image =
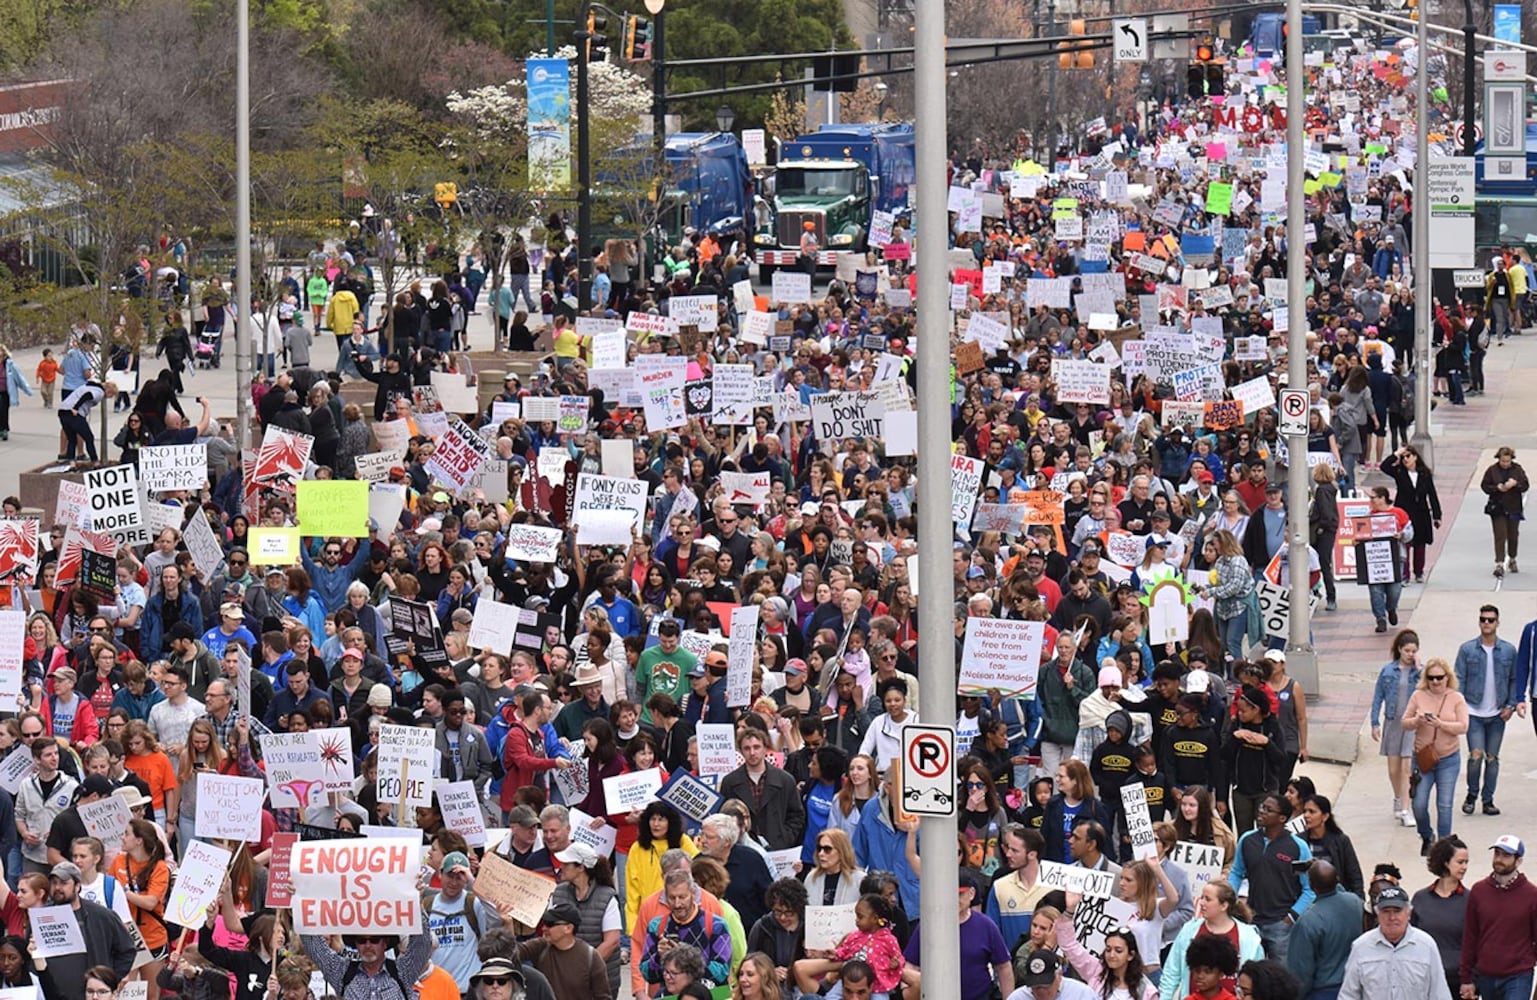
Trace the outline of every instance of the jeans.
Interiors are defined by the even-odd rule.
[[[1443,838],[1451,834],[1452,830],[1456,780],[1460,770],[1461,750],[1441,759],[1429,774],[1422,773],[1414,794],[1413,808],[1417,830],[1422,838]],[[1429,809],[1432,785],[1436,788],[1437,830],[1432,834]]]
[[[1482,773],[1483,803],[1493,803],[1499,772],[1499,755],[1507,721],[1497,715],[1488,718],[1470,715],[1467,735],[1469,752],[1467,775],[1467,795],[1470,799],[1479,797]]]
[[[1307,996],[1304,1000],[1337,1000],[1341,990],[1341,986],[1337,985],[1336,986],[1322,987],[1314,988]]]
[[[1254,923],[1260,935],[1267,959],[1286,965],[1292,926],[1283,920],[1271,923]]]
[[[1509,302],[1502,297],[1495,297],[1492,302],[1490,322],[1492,329],[1498,340],[1502,341],[1511,333],[1511,311]]]
[[[1402,582],[1389,584],[1373,584],[1369,585],[1371,607],[1374,617],[1380,622],[1386,619],[1388,610],[1397,613],[1399,600],[1402,590]]]
[[[526,274],[511,274],[507,283],[512,292],[512,302],[515,309],[520,294],[530,313],[538,312],[539,304],[532,299],[530,288],[530,276]]]
[[[1071,758],[1073,751],[1073,744],[1067,744],[1055,743],[1042,740],[1040,744],[1040,758],[1039,773],[1045,776],[1054,778],[1060,764]]]
[[[1477,995],[1484,1000],[1531,1000],[1534,980],[1534,974],[1530,971],[1520,975],[1501,977],[1476,976]]]
[[[1225,651],[1230,664],[1243,660],[1247,636],[1247,608],[1231,619],[1219,619],[1218,624]]]
[[[184,857],[189,846],[195,838],[195,818],[191,817],[179,816],[177,822],[177,831],[178,835],[177,852],[178,861]]]
[[[1447,375],[1450,401],[1451,405],[1465,405],[1465,400],[1460,370],[1451,370]]]
[[[94,435],[88,420],[72,411],[59,411],[58,416],[66,440],[65,460],[75,460],[82,444],[87,458],[94,463],[98,458]]]

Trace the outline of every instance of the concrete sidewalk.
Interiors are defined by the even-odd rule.
[[[1478,483],[1498,446],[1511,445],[1527,469],[1537,470],[1537,421],[1533,421],[1529,387],[1537,373],[1537,336],[1530,333],[1490,350],[1485,365],[1488,393],[1454,409],[1442,400],[1433,415],[1434,474],[1445,517],[1431,550],[1426,585],[1406,586],[1400,608],[1400,626],[1414,629],[1421,638],[1421,659],[1436,657],[1452,662],[1459,644],[1477,634],[1477,616],[1480,605],[1491,602],[1501,608],[1501,636],[1517,644],[1524,625],[1537,615],[1537,537],[1528,541],[1529,568],[1498,581],[1493,575],[1492,535]],[[1385,635],[1375,634],[1364,586],[1341,584],[1339,612],[1319,612],[1314,621],[1322,678],[1321,718],[1310,704],[1309,714],[1330,727],[1313,739],[1315,753],[1359,752],[1335,800],[1337,818],[1354,843],[1364,870],[1386,860],[1398,864],[1411,890],[1431,881],[1420,858],[1418,832],[1398,824],[1390,814],[1391,794],[1384,762],[1365,722],[1374,678],[1389,657],[1394,628]],[[1465,792],[1465,774],[1458,782],[1452,829],[1470,845],[1473,863],[1467,880],[1478,880],[1489,872],[1488,845],[1501,833],[1529,834],[1537,825],[1537,745],[1532,719],[1515,718],[1506,727],[1497,800],[1503,816],[1462,815],[1459,808]],[[1298,772],[1337,780],[1337,769],[1301,765]],[[1338,700],[1359,708],[1352,726],[1334,710]],[[1366,484],[1387,481],[1374,474]]]

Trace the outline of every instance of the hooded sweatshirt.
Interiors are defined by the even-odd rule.
[[[919,894],[919,878],[908,863],[906,857],[907,835],[896,829],[892,814],[892,804],[883,786],[878,795],[863,806],[860,821],[853,837],[854,852],[868,870],[884,870],[894,873],[898,880],[902,906],[909,919],[916,921],[920,917]]]
[[[1119,741],[1109,736],[1096,748],[1090,762],[1090,773],[1096,788],[1109,811],[1114,815],[1121,809],[1120,789],[1128,781],[1135,769],[1131,754],[1132,747],[1130,741],[1132,727],[1130,714],[1120,708],[1110,713],[1105,722],[1107,733],[1121,733]]]

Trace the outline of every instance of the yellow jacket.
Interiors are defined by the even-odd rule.
[[[343,290],[333,295],[327,305],[325,314],[326,324],[335,335],[351,335],[355,318],[360,310],[360,306],[356,297],[350,290]]]
[[[625,888],[626,927],[635,928],[640,903],[663,889],[663,880],[660,862],[663,853],[669,849],[666,840],[654,840],[649,847],[642,847],[638,841],[631,847],[626,861]],[[687,834],[682,836],[681,849],[691,857],[698,853],[698,848]]]

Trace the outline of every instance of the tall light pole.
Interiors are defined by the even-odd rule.
[[[1287,211],[1288,385],[1299,389],[1307,387],[1308,318],[1305,306],[1305,210],[1304,183],[1305,106],[1304,89],[1307,76],[1303,52],[1302,0],[1287,0],[1285,41],[1287,121]],[[1288,435],[1287,524],[1289,583],[1291,598],[1287,650],[1287,668],[1310,694],[1318,690],[1317,662],[1310,635],[1308,510],[1310,469],[1306,462],[1307,440],[1305,424],[1303,433]]]
[[[917,208],[916,217],[918,294],[917,298],[918,430],[922,496],[917,511],[920,545],[919,652],[925,675],[935,681],[924,698],[930,718],[944,724],[956,718],[956,672],[951,584],[952,541],[955,527],[950,517],[950,364],[947,268],[947,89],[945,0],[915,0],[914,69]],[[920,835],[928,852],[920,885],[922,994],[926,1000],[953,999],[960,981],[957,893],[958,863],[953,849],[955,821],[931,816],[921,820]]]
[[[250,81],[249,0],[237,0],[236,191],[236,357],[237,391],[236,399],[238,448],[253,447],[251,420],[251,395],[247,388],[251,382],[251,347],[253,304],[251,263],[250,178]]]
[[[1422,461],[1433,464],[1434,443],[1430,432],[1432,376],[1430,358],[1431,332],[1434,304],[1431,287],[1432,278],[1428,252],[1430,208],[1428,198],[1429,143],[1428,138],[1428,11],[1421,6],[1417,26],[1417,59],[1415,83],[1416,105],[1416,155],[1413,186],[1413,228],[1414,338],[1415,383],[1413,444],[1423,457]],[[1467,121],[1463,126],[1470,135],[1473,130],[1473,122]]]

